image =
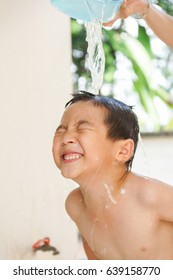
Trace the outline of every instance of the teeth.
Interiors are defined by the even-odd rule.
[[[78,154],[68,154],[63,156],[64,160],[73,160],[81,158],[80,157],[80,155]]]

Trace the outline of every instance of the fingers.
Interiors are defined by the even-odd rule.
[[[108,22],[101,24],[106,27],[111,27],[114,23],[119,17],[117,15],[114,19]]]
[[[116,15],[111,21],[103,23],[103,26],[107,27],[111,27],[114,23],[114,22],[119,19],[123,19],[127,18],[131,13],[131,9],[130,11],[129,5],[127,5],[127,2],[129,2],[129,0],[124,0],[124,1],[121,6],[117,14]]]

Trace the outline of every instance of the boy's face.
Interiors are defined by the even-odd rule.
[[[60,124],[56,130],[53,142],[53,154],[55,162],[64,177],[71,179],[79,183],[83,179],[85,180],[97,172],[101,174],[107,170],[113,161],[113,142],[106,137],[107,133],[107,129],[104,123],[104,119],[105,113],[102,108],[95,107],[89,102],[84,102],[80,101],[69,106],[65,111],[62,117]]]

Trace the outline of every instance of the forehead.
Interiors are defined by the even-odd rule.
[[[98,123],[103,124],[105,116],[105,112],[104,109],[93,105],[91,102],[87,101],[83,102],[84,101],[79,101],[75,103],[74,103],[68,107],[67,108],[64,113],[62,117],[61,122],[67,122],[71,121],[76,122],[80,120],[80,119],[84,119],[92,121],[94,123]]]

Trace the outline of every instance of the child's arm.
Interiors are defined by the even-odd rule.
[[[155,196],[154,201],[154,205],[156,213],[160,221],[162,221],[173,222],[173,187],[169,185],[162,183],[158,185],[160,186],[155,186],[154,188],[155,190],[153,195]]]
[[[98,259],[95,255],[94,253],[89,246],[85,239],[83,237],[83,246],[86,254],[89,260],[98,260]]]

